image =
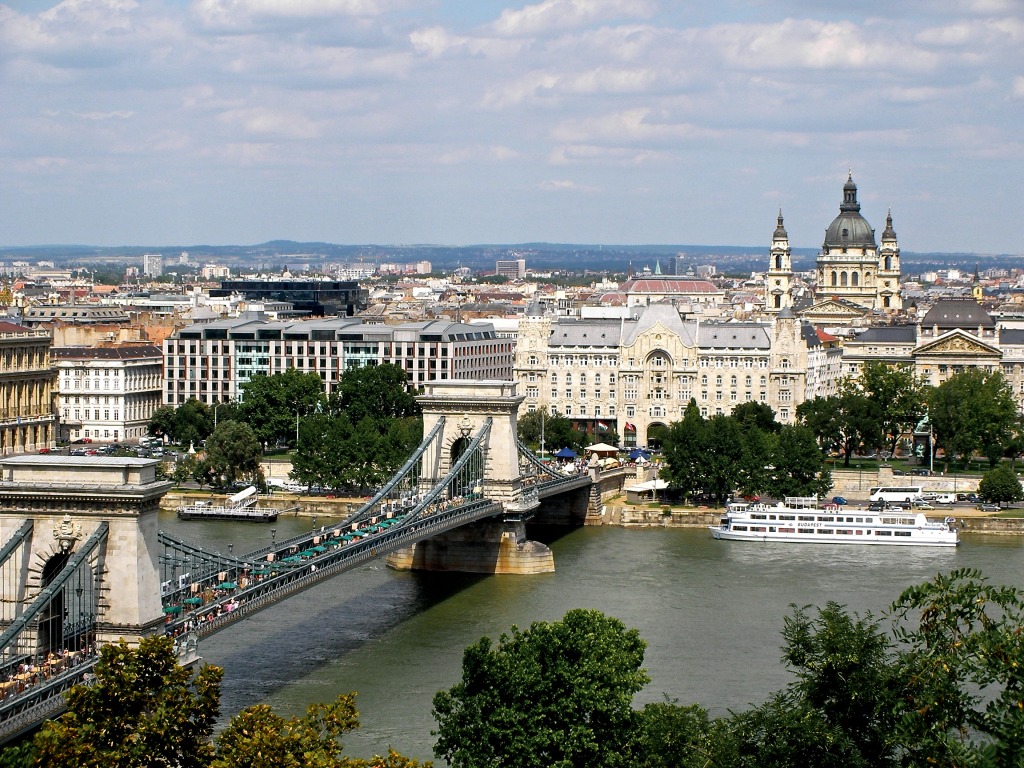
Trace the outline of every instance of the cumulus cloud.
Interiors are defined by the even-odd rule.
[[[656,9],[652,0],[543,0],[542,2],[517,9],[505,9],[490,28],[497,34],[503,36],[542,36],[596,24],[608,24],[623,19],[648,18]]]

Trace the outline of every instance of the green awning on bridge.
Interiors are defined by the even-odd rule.
[[[166,614],[178,614],[182,612],[182,607],[178,605],[168,605],[163,608],[163,612]]]

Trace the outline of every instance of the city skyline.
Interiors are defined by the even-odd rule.
[[[1024,97],[1024,17],[1016,0],[869,2],[832,7],[798,0],[676,4],[651,0],[544,0],[534,3],[390,0],[167,0],[143,3],[126,0],[25,0],[0,5],[1,166],[6,184],[0,210],[0,245],[78,244],[253,243],[277,240],[396,244],[565,242],[618,244],[697,243],[768,247],[780,207],[794,248],[817,248],[842,199],[842,186],[851,168],[865,217],[880,234],[889,208],[903,250],[918,252],[1020,253],[1018,188],[1024,150],[1017,127]]]

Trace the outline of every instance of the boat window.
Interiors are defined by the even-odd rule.
[[[828,528],[820,528],[816,530],[818,534],[833,534],[835,530]]]
[[[796,533],[796,529],[791,527],[781,527],[777,530],[781,533]]]
[[[767,519],[767,516],[763,514],[759,514],[755,513],[750,515],[751,519],[755,519],[762,520]]]
[[[834,522],[835,520],[833,516],[821,516],[817,519],[822,522]]]
[[[849,529],[837,529],[835,534],[846,535],[852,535],[853,531]]]
[[[864,519],[860,517],[855,518],[855,522],[860,523],[864,522]]]
[[[780,520],[787,520],[792,521],[796,519],[796,516],[792,515],[779,515],[778,518]]]
[[[896,536],[910,537],[911,533],[910,531],[895,531],[894,534]]]
[[[740,531],[744,531],[748,530],[748,527],[744,525],[734,525],[732,530]]]
[[[801,515],[797,517],[799,521],[808,522],[813,522],[814,520],[814,516]]]
[[[815,531],[815,529],[799,529],[799,533],[802,534],[813,534]]]
[[[892,532],[891,531],[883,530],[878,530],[880,531],[875,531],[875,535],[878,536],[891,536]]]

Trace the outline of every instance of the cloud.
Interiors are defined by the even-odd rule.
[[[460,165],[470,163],[482,163],[503,162],[519,158],[521,154],[509,147],[501,145],[476,145],[478,146],[460,147],[449,150],[438,156],[437,161],[439,165]]]
[[[251,27],[254,23],[290,19],[315,20],[334,17],[376,17],[401,4],[385,0],[195,0],[191,8],[202,24],[212,27],[229,28],[240,28]]]
[[[624,18],[648,18],[656,10],[651,0],[542,0],[544,1],[515,10],[507,9],[502,12],[498,20],[491,25],[491,29],[499,36],[519,37],[524,36],[544,36],[596,24],[609,24]]]
[[[547,192],[574,192],[597,193],[603,190],[599,187],[595,186],[583,185],[571,180],[563,179],[551,179],[540,182],[537,186],[538,189]]]
[[[87,120],[94,121],[103,121],[115,119],[125,120],[131,118],[135,113],[131,110],[119,110],[108,112],[96,112],[72,113],[77,117]]]
[[[316,139],[322,134],[323,125],[298,114],[261,107],[252,108],[229,110],[221,113],[218,117],[219,121],[238,128],[246,133],[271,136],[283,139]]]

